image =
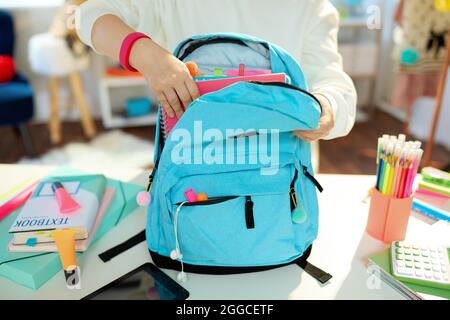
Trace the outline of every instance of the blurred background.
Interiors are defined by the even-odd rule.
[[[66,29],[65,18],[74,5],[84,1],[44,0],[0,0],[0,163],[25,163],[54,165],[103,164],[130,167],[151,168],[153,159],[153,143],[156,120],[156,107],[151,103],[144,79],[124,72],[108,59],[99,56],[80,43],[75,33]],[[383,134],[407,134],[410,139],[422,141],[427,147],[432,146],[430,165],[447,170],[450,158],[450,85],[442,86],[443,102],[439,113],[435,112],[436,99],[442,70],[447,71],[444,61],[446,49],[446,35],[450,27],[449,13],[436,12],[434,0],[405,0],[410,4],[402,6],[400,1],[388,0],[333,0],[340,13],[339,49],[342,55],[345,69],[355,82],[359,96],[357,122],[349,136],[334,140],[320,142],[317,155],[319,173],[374,174],[377,138]]]

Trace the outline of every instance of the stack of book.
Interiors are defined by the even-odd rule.
[[[54,230],[63,229],[75,229],[75,250],[81,252],[86,250],[91,242],[108,208],[114,197],[115,189],[106,187],[106,178],[102,175],[85,175],[73,177],[55,177],[41,182],[21,209],[9,231],[12,237],[8,247],[8,252],[58,252],[51,234]],[[69,195],[80,205],[80,209],[74,212],[64,214],[60,212],[51,186],[54,181],[60,182]]]
[[[427,167],[422,170],[422,181],[420,181],[419,186],[415,194],[413,202],[413,209],[424,214],[434,218],[450,222],[450,173],[438,170],[438,169]]]

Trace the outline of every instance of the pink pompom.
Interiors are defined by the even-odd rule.
[[[139,206],[140,206],[144,207],[149,205],[151,201],[151,197],[149,192],[143,191],[142,191],[137,194],[136,200]]]

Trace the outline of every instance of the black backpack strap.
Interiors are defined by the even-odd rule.
[[[305,259],[304,260],[300,260],[295,263],[300,267],[307,273],[318,281],[323,284],[327,283],[332,277],[332,275],[324,271],[310,263]]]
[[[138,244],[146,240],[146,232],[147,231],[143,230],[137,234],[129,239],[107,250],[100,254],[99,253],[99,258],[104,262],[106,262],[110,260],[120,254],[124,252]]]

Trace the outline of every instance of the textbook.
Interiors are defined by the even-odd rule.
[[[76,231],[75,236],[76,240],[84,239],[88,238],[90,231],[92,227],[102,199],[105,190],[106,178],[102,175],[84,175],[86,176],[68,177],[54,177],[45,180],[40,183],[23,207],[10,229],[9,233],[13,234],[13,244],[25,244],[29,241],[34,244],[37,243],[54,242],[50,235],[53,230],[70,228]],[[70,213],[60,213],[59,208],[52,187],[52,183],[56,181],[60,182],[69,195],[82,207],[78,210]]]
[[[115,188],[106,188],[103,197],[91,231],[86,239],[76,240],[75,243],[75,250],[78,252],[83,252],[87,250],[103,220],[103,218],[108,210],[113,199],[115,195]],[[8,252],[58,252],[57,248],[54,242],[48,242],[38,243],[34,245],[20,244],[14,244],[13,238],[8,245]]]

